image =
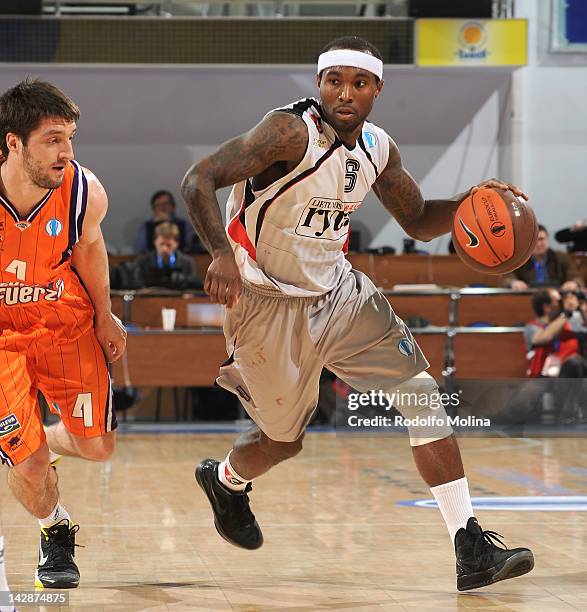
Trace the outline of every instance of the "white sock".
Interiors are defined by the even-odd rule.
[[[59,454],[54,452],[50,449],[49,450],[49,464],[53,464],[57,462],[61,459],[62,455]]]
[[[242,477],[235,471],[230,462],[230,452],[224,461],[218,464],[218,476],[221,483],[230,490],[243,492],[250,481],[248,481]]]
[[[474,516],[468,485],[467,477],[464,477],[460,479],[430,488],[447,526],[451,540],[454,544],[455,535],[460,528],[466,528],[467,523],[469,518]]]
[[[48,517],[40,519],[38,519],[41,527],[46,528],[50,527],[56,524],[64,519],[67,519],[71,523],[70,515],[68,513],[61,505],[58,501],[55,507]]]
[[[4,537],[0,535],[0,591],[8,591],[9,589],[6,576],[4,558]]]

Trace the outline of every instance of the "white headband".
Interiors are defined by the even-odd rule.
[[[319,56],[317,74],[320,74],[324,69],[336,66],[348,66],[365,69],[381,79],[383,75],[383,62],[372,55],[359,51],[347,49],[336,49],[324,53]]]

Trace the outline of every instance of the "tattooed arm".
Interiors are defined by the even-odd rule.
[[[225,143],[211,155],[199,161],[190,168],[183,179],[181,191],[194,227],[213,258],[207,273],[204,288],[209,294],[212,301],[232,306],[237,301],[241,287],[241,281],[232,250],[229,244],[216,195],[216,190],[259,175],[276,164],[285,162],[297,165],[305,153],[308,141],[308,132],[302,118],[290,113],[276,112],[271,114],[250,131]]]
[[[460,194],[448,200],[433,200],[425,201],[416,182],[403,166],[400,154],[396,144],[390,139],[389,161],[387,165],[374,184],[373,189],[384,206],[396,219],[408,235],[418,240],[426,241],[450,231],[452,216],[466,194]]]
[[[374,191],[384,206],[396,219],[409,236],[418,240],[427,241],[451,231],[453,215],[461,202],[469,193],[485,187],[490,187],[504,189],[510,189],[514,194],[526,197],[521,190],[514,186],[506,184],[498,179],[491,179],[480,183],[467,191],[447,199],[424,200],[419,187],[410,174],[403,166],[400,154],[396,144],[390,138],[390,148],[388,164],[379,176],[373,186]]]

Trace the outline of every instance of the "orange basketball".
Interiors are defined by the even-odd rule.
[[[462,261],[475,270],[489,274],[506,274],[522,266],[532,254],[538,236],[538,224],[533,210],[521,199],[515,196],[511,191],[489,188],[483,188],[465,198],[458,208],[453,220],[452,237],[455,248]]]

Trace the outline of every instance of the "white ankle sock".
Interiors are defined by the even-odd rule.
[[[41,527],[45,528],[50,527],[54,525],[64,519],[66,519],[71,523],[70,515],[68,513],[61,505],[58,501],[56,506],[47,518],[38,519]]]
[[[49,463],[52,464],[56,463],[61,459],[62,455],[56,453],[50,449],[49,450]]]
[[[218,476],[221,483],[230,490],[237,491],[244,491],[247,485],[251,481],[248,481],[242,477],[235,471],[230,462],[230,452],[224,461],[218,464]]]
[[[0,591],[8,591],[9,589],[6,576],[4,560],[4,537],[0,535]]]
[[[474,516],[468,485],[467,477],[463,478],[430,488],[447,526],[451,540],[454,544],[455,535],[460,528],[465,528],[470,517]]]

